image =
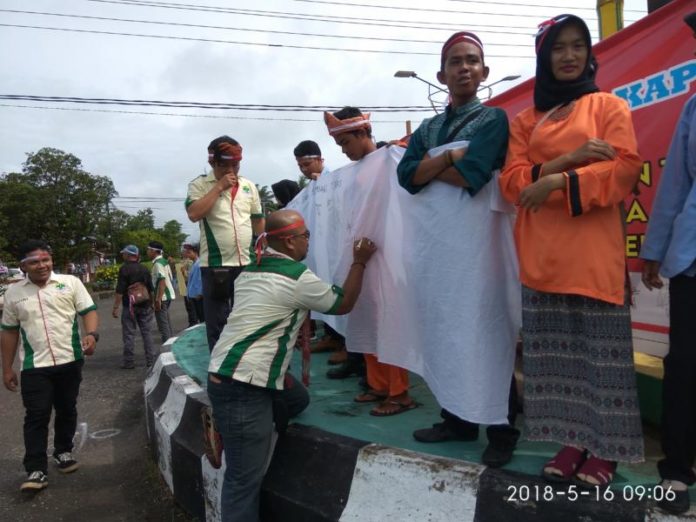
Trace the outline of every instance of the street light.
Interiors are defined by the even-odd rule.
[[[401,78],[415,78],[429,86],[428,99],[431,103],[432,108],[436,113],[438,112],[432,99],[432,95],[437,93],[431,93],[431,88],[433,88],[440,92],[448,94],[450,92],[418,76],[416,72],[412,71],[400,70],[395,72],[394,77]],[[492,96],[492,91],[491,87],[497,84],[508,81],[512,81],[520,78],[520,75],[508,75],[488,85],[481,86],[477,91],[488,90],[489,93],[488,98]]]
[[[399,70],[395,72],[394,77],[401,78],[415,78],[422,82],[439,91],[443,92],[448,93],[448,91],[418,76],[416,72],[412,71]]]
[[[492,86],[496,85],[500,83],[509,81],[513,81],[520,78],[520,75],[508,75],[488,85],[484,85],[479,88],[477,92],[486,89],[488,90],[488,100],[492,95]]]

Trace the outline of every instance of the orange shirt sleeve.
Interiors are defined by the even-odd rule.
[[[504,168],[499,178],[499,185],[504,198],[513,203],[517,203],[521,191],[532,182],[532,170],[534,166],[530,160],[528,150],[531,132],[533,128],[529,110],[526,110],[516,116],[511,123],[507,157]]]
[[[616,152],[614,160],[597,162],[566,172],[566,195],[568,210],[572,216],[578,216],[597,207],[608,207],[618,204],[628,196],[635,185],[640,174],[641,160],[637,151],[637,143],[629,109],[625,101],[615,97],[606,97],[600,116],[592,115],[600,118],[600,135],[596,136],[612,145]]]

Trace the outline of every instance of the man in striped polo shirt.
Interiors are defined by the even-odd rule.
[[[213,416],[225,448],[226,469],[222,489],[222,521],[257,522],[260,490],[271,442],[273,415],[272,398],[284,388],[284,379],[301,326],[309,310],[340,315],[351,311],[359,295],[366,265],[377,247],[366,237],[354,243],[353,262],[342,288],[323,282],[301,262],[307,254],[310,234],[300,214],[291,210],[281,210],[270,215],[266,227],[268,245],[257,264],[251,264],[241,273],[236,282],[236,303],[211,356],[207,391],[213,408]]]
[[[250,250],[254,237],[264,232],[264,216],[259,195],[254,183],[239,175],[242,148],[237,141],[227,136],[222,136],[212,141],[208,147],[208,161],[213,170],[210,174],[199,176],[189,183],[187,197],[185,205],[189,219],[200,224],[200,263],[202,274],[204,311],[209,349],[213,349],[233,305],[234,293],[234,282],[245,266],[250,263]]]
[[[54,274],[50,248],[44,241],[29,240],[19,248],[20,266],[26,274],[25,279],[10,286],[6,293],[1,328],[0,344],[2,355],[3,383],[8,390],[16,392],[20,379],[22,400],[26,411],[24,423],[25,456],[23,461],[28,477],[19,488],[24,492],[35,492],[47,487],[47,461],[48,427],[52,411],[55,410],[54,459],[60,472],[69,473],[78,469],[78,464],[71,454],[77,419],[76,402],[82,377],[83,355],[93,355],[99,337],[96,306],[81,281],[74,276]],[[18,346],[21,372],[19,381],[13,368]],[[77,315],[82,317],[85,335],[80,336]]]
[[[161,337],[161,343],[166,342],[173,334],[169,312],[169,308],[172,302],[175,298],[175,294],[172,282],[172,274],[168,261],[163,255],[163,244],[158,241],[152,241],[148,244],[147,251],[148,258],[152,261],[151,275],[154,292],[153,299],[156,321]]]

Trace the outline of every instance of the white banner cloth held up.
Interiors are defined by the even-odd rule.
[[[354,309],[347,317],[319,316],[346,337],[346,343],[350,351],[376,354],[381,362],[405,368],[422,376],[443,408],[468,421],[486,424],[503,424],[507,422],[508,398],[521,313],[518,268],[512,233],[512,208],[500,198],[495,180],[489,183],[473,198],[466,191],[438,181],[433,182],[418,194],[412,196],[398,184],[396,168],[404,150],[397,147],[382,147],[364,158],[322,176],[302,191],[287,207],[301,212],[312,235],[306,264],[322,279],[339,285],[343,283],[352,262],[352,241],[360,237],[369,237],[379,248],[366,270],[362,292]]]

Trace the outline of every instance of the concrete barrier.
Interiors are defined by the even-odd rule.
[[[261,516],[263,521],[306,522],[471,521],[480,522],[513,520],[517,522],[572,520],[621,522],[626,521],[673,521],[696,520],[696,509],[681,517],[668,516],[656,509],[649,498],[626,500],[621,489],[614,491],[614,499],[608,500],[592,491],[573,500],[561,487],[548,488],[550,484],[532,475],[490,468],[477,464],[374,444],[301,424],[291,424],[285,434],[278,440],[262,487]],[[177,502],[188,512],[202,521],[220,521],[220,493],[225,467],[213,470],[204,455],[201,410],[209,404],[206,392],[179,368],[172,353],[165,351],[154,364],[144,383],[145,406],[149,443],[161,473]]]

